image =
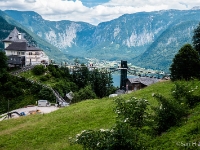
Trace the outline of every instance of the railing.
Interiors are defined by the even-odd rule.
[[[61,95],[51,87],[47,85],[41,83],[41,82],[29,79],[27,79],[25,80],[32,82],[30,83],[35,83],[41,85],[43,87],[50,89],[54,95],[55,95],[56,99],[57,102],[62,104],[65,103],[69,105],[70,104],[66,102],[62,97],[63,96],[59,96]],[[25,66],[27,67],[23,67],[22,69],[15,71],[14,71],[9,74],[16,76],[20,78],[22,78],[19,74],[23,72],[29,71],[30,70],[34,68],[34,66]]]

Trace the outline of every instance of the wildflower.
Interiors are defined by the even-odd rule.
[[[126,122],[128,121],[128,118],[127,118],[123,121]]]
[[[85,132],[87,130],[83,130],[81,133],[81,134]]]
[[[79,134],[77,134],[76,137],[77,138],[81,135]]]
[[[101,133],[102,132],[106,131],[104,129],[100,129]]]

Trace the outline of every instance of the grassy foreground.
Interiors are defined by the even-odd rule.
[[[20,118],[7,120],[0,122],[0,149],[5,150],[36,150],[34,149],[43,150],[59,150],[63,149],[68,150],[80,150],[83,148],[79,145],[70,145],[69,141],[69,137],[74,137],[83,130],[94,129],[105,129],[109,128],[113,126],[115,122],[115,118],[116,114],[114,112],[115,105],[113,97],[112,99],[106,98],[102,98],[104,99],[89,100],[74,104],[68,107],[62,108],[56,111],[49,114],[41,115],[36,115],[21,117]],[[185,143],[191,141],[200,142],[200,137],[198,125],[198,121],[200,118],[200,106],[197,106],[192,112],[190,117],[188,118],[188,122],[179,127],[175,127],[161,136],[151,141],[152,149],[176,149],[193,148],[191,147],[186,147],[181,145],[181,142]],[[171,88],[175,85],[172,82],[168,81],[166,82],[161,82],[148,87],[142,90],[128,94],[123,95],[124,99],[129,99],[131,97],[144,98],[148,100],[151,105],[157,105],[156,100],[152,97],[152,93],[160,93],[165,96],[169,98],[171,92]],[[200,88],[200,81],[194,84],[198,84]]]

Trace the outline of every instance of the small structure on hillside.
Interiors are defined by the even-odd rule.
[[[159,81],[160,80],[156,78],[146,77],[137,77],[139,78],[135,78],[127,79],[126,82],[126,90],[131,91],[135,91],[143,88],[150,85],[155,83]]]
[[[74,94],[71,90],[70,92],[66,94],[66,95],[67,100],[70,104],[74,96]]]

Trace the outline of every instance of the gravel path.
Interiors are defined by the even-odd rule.
[[[20,114],[20,113],[24,113],[25,115],[25,116],[34,114],[39,113],[43,114],[48,113],[55,111],[59,109],[59,107],[52,106],[48,107],[44,107],[32,106],[28,106],[24,108],[20,108],[15,110],[9,111],[12,112],[16,112]],[[12,113],[12,118],[16,118],[20,116],[19,115],[15,113]],[[0,121],[2,121],[1,119],[3,119],[4,118],[0,118],[0,119]],[[3,116],[2,114],[1,116]]]

